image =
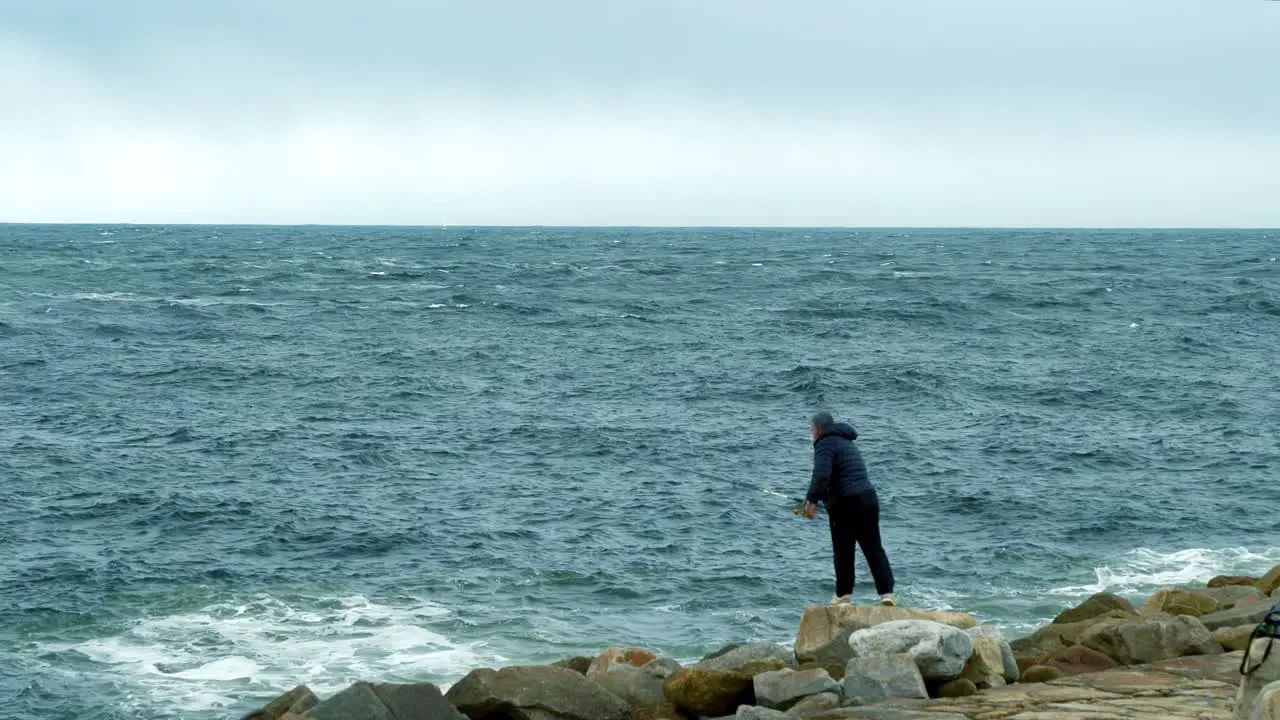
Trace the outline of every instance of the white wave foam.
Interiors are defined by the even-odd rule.
[[[146,298],[139,298],[132,293],[124,292],[119,292],[99,293],[90,292],[86,293],[76,293],[65,295],[61,295],[42,293],[32,293],[37,296],[78,301],[86,300],[90,301],[107,302],[112,301],[133,302],[146,300]]]
[[[1055,595],[1078,596],[1107,591],[1122,594],[1137,594],[1159,588],[1207,581],[1216,575],[1235,574],[1262,574],[1280,562],[1280,546],[1257,552],[1244,548],[1205,549],[1196,548],[1164,553],[1144,548],[1140,548],[1124,554],[1113,564],[1095,568],[1096,582],[1092,584],[1054,588],[1047,592]]]
[[[375,602],[363,597],[279,599],[264,595],[245,602],[217,604],[189,612],[140,620],[122,634],[75,643],[41,646],[41,652],[73,652],[98,664],[93,674],[110,673],[136,702],[140,713],[161,708],[195,713],[241,706],[247,696],[267,696],[304,682],[322,695],[332,693],[359,679],[439,682],[457,677],[475,667],[499,665],[506,660],[478,643],[458,643],[427,627],[451,615],[448,609],[423,601],[390,604]]]

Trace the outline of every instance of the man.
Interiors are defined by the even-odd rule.
[[[868,479],[864,460],[853,442],[858,434],[852,426],[837,422],[830,412],[821,412],[813,416],[811,425],[814,451],[814,464],[811,483],[801,510],[803,516],[810,519],[816,516],[816,503],[823,502],[827,509],[833,549],[836,580],[836,596],[832,603],[848,602],[854,588],[855,544],[861,547],[871,571],[882,604],[893,606],[894,579],[890,564],[880,539],[878,495]]]

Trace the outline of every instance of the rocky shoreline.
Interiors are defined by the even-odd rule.
[[[725,647],[688,666],[638,648],[612,648],[593,658],[571,658],[552,665],[474,670],[445,692],[430,684],[357,684],[323,701],[302,685],[242,720],[692,720],[733,717],[742,720],[834,720],[839,717],[893,720],[1152,720],[1163,718],[1280,720],[1280,649],[1241,684],[1240,665],[1251,634],[1280,597],[1280,565],[1262,577],[1218,577],[1205,586],[1161,589],[1139,607],[1116,595],[1100,592],[1027,637],[1007,642],[997,629],[968,614],[878,606],[828,605],[806,609],[793,646],[756,642]],[[1262,640],[1257,640],[1253,658],[1262,658]]]

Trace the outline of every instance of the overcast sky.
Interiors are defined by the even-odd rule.
[[[468,224],[1039,226],[1280,226],[1280,1],[1250,0],[462,0],[447,2],[371,0],[0,0],[0,221]]]

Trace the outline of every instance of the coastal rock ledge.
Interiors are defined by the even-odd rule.
[[[1137,608],[1114,596],[1098,595],[1028,637],[1006,643],[999,631],[966,614],[861,606],[815,606],[806,611],[793,648],[767,642],[729,646],[686,665],[641,648],[610,649],[593,658],[577,658],[552,665],[474,670],[443,693],[436,685],[357,683],[323,701],[303,685],[294,688],[242,720],[780,720],[1181,720],[1280,720],[1280,650],[1265,657],[1259,640],[1251,649],[1256,669],[1242,684],[1240,669],[1250,630],[1280,596],[1280,567],[1248,585],[1243,578],[1215,579],[1215,587],[1165,589]]]

